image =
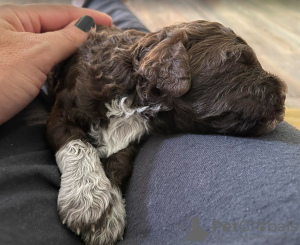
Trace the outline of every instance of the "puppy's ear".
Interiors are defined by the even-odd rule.
[[[179,97],[186,93],[190,89],[191,83],[191,78],[189,64],[189,57],[185,46],[187,42],[187,37],[184,31],[175,31],[171,32],[158,33],[153,40],[153,36],[149,36],[150,47],[146,47],[147,52],[142,55],[137,72],[143,79],[140,85],[143,89],[144,96],[148,97],[153,93],[161,95],[167,95],[175,97]]]

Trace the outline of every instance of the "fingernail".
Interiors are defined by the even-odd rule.
[[[81,17],[75,25],[77,27],[81,30],[85,32],[88,32],[90,29],[95,27],[95,22],[92,17],[91,17],[87,15],[86,15],[82,17]]]

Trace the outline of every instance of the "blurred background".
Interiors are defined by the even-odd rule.
[[[175,23],[191,21],[201,19],[212,21],[216,21],[234,30],[236,34],[241,35],[255,51],[264,69],[277,75],[288,84],[288,93],[286,103],[287,108],[286,119],[290,123],[300,129],[300,0],[197,0],[123,0],[123,2],[141,21],[150,31],[154,31],[164,26],[170,25]],[[60,3],[81,5],[84,0],[64,0],[60,1],[50,0],[0,0],[0,4],[7,3],[21,4],[40,3]]]

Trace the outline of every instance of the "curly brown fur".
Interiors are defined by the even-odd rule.
[[[231,30],[218,23],[203,21],[196,21],[171,26],[150,34],[132,30],[123,32],[115,28],[99,27],[98,32],[90,32],[87,42],[68,60],[54,69],[50,77],[55,102],[47,124],[47,137],[56,154],[63,178],[59,199],[63,203],[58,203],[61,217],[67,221],[67,225],[76,232],[82,232],[82,236],[88,244],[113,244],[116,240],[121,238],[125,224],[124,205],[118,189],[123,188],[132,168],[132,163],[136,150],[133,144],[137,142],[145,135],[152,133],[214,133],[255,136],[265,134],[273,130],[279,122],[283,120],[286,85],[277,77],[263,70],[254,52],[248,44]],[[97,149],[98,157],[90,158],[84,152],[95,152]],[[70,191],[70,201],[62,195]],[[88,206],[84,202],[80,198],[92,201]],[[70,189],[75,180],[72,176],[76,176],[76,187]],[[100,188],[96,193],[92,187]],[[110,223],[110,228],[104,225]]]

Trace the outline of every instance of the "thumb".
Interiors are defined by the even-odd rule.
[[[76,51],[80,44],[87,40],[87,33],[90,29],[95,27],[95,23],[92,17],[86,15],[79,19],[72,22],[64,28],[60,30],[52,32],[44,33],[44,40],[48,43],[48,47],[50,47],[47,52],[49,52],[50,69],[55,65],[60,62],[67,58]]]

